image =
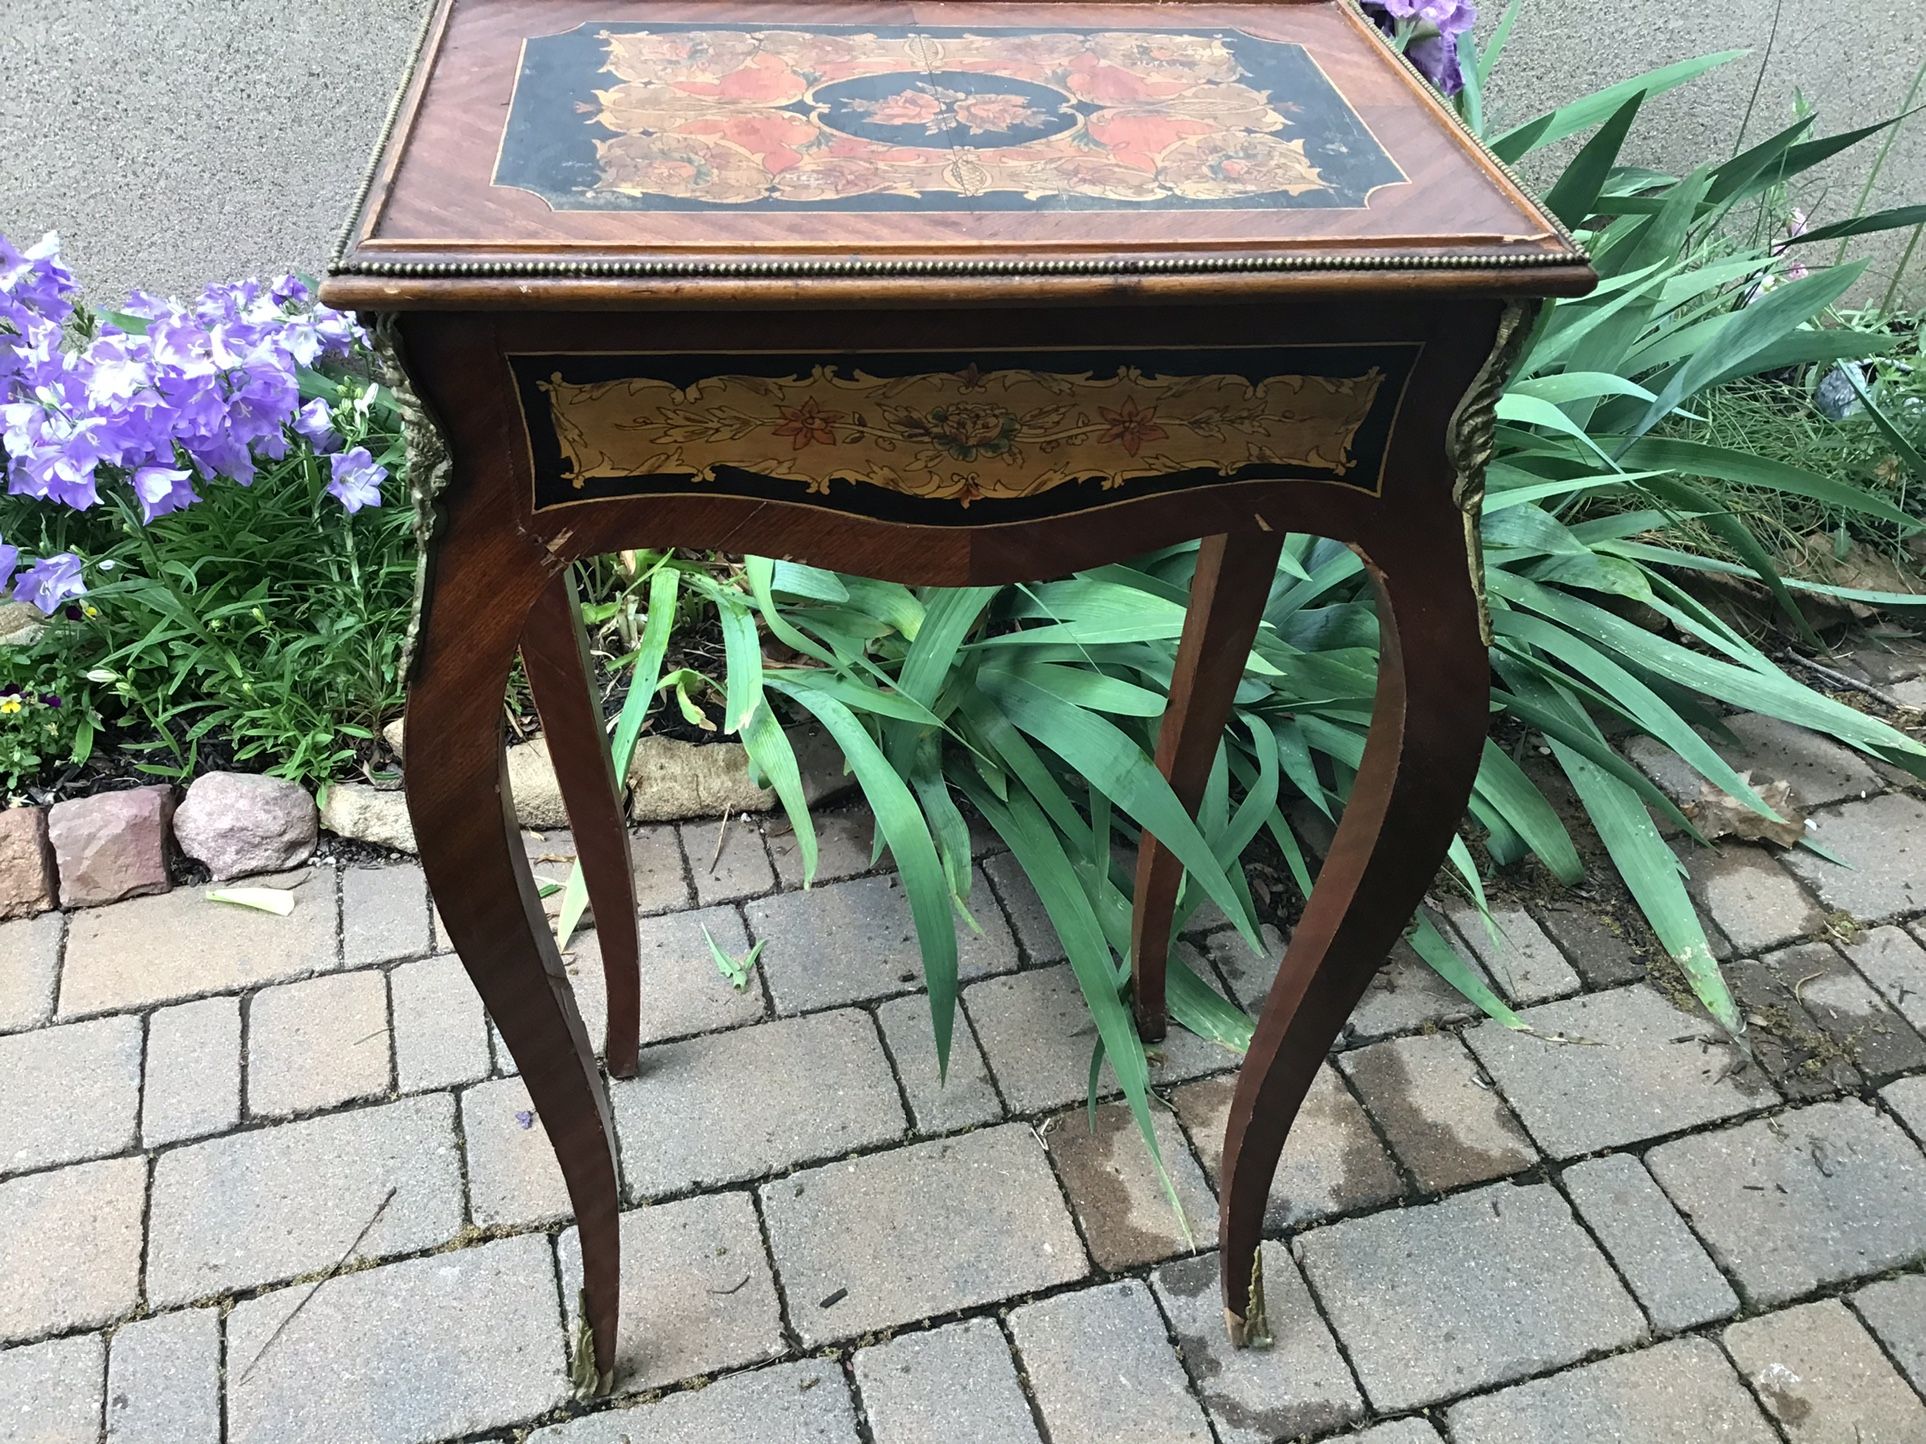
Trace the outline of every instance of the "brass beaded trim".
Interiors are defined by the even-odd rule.
[[[1172,274],[1257,272],[1518,269],[1575,264],[1584,258],[1563,252],[1485,254],[1383,253],[1163,257],[833,260],[789,260],[733,261],[613,259],[600,260],[426,261],[337,260],[330,274],[400,277],[561,277],[565,278],[847,276],[863,277],[908,275],[977,276]]]
[[[694,277],[731,278],[814,276],[836,277],[1196,274],[1362,271],[1525,269],[1582,264],[1590,258],[1556,216],[1544,216],[1569,250],[1521,253],[1431,252],[1283,255],[1251,254],[1169,257],[1046,258],[927,258],[807,260],[646,260],[642,259],[398,261],[349,259],[349,253],[432,28],[436,14],[431,10],[416,41],[414,64],[393,98],[376,146],[363,175],[349,219],[329,265],[330,275],[417,278],[517,277],[594,278]],[[1466,142],[1523,193],[1530,194],[1510,166],[1451,116]],[[1383,45],[1383,38],[1352,0],[1340,0],[1360,27]],[[1408,59],[1385,44],[1384,49],[1422,85],[1429,85]]]

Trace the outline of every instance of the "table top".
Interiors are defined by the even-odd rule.
[[[939,278],[960,297],[1073,288],[1297,291],[1435,289],[1557,295],[1589,283],[1582,253],[1345,2],[1195,3],[894,3],[878,0],[439,0],[333,273],[333,299],[366,306],[532,306],[570,297],[649,304],[721,284],[744,301]]]

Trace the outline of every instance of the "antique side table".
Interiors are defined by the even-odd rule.
[[[575,559],[641,544],[769,554],[918,585],[996,584],[1058,575],[1192,538],[1204,541],[1157,760],[1195,807],[1289,530],[1340,538],[1362,556],[1380,594],[1383,668],[1368,749],[1341,827],[1262,1014],[1231,1109],[1221,1190],[1224,1306],[1234,1339],[1264,1334],[1256,1244],[1278,1155],[1320,1059],[1431,881],[1463,810],[1484,738],[1488,695],[1474,524],[1497,395],[1541,297],[1582,293],[1594,280],[1581,252],[1341,0],[999,3],[824,0],[440,0],[323,297],[378,317],[405,359],[425,585],[408,711],[409,795],[423,862],[454,942],[513,1055],[560,1159],[581,1231],[593,1382],[615,1356],[618,1196],[606,1091],[514,829],[500,746],[503,680],[521,648],[564,781],[610,966],[610,1072],[634,1072],[637,1003],[626,838],[598,716],[587,705],[582,632],[566,570]],[[1162,971],[1179,871],[1146,833],[1135,898],[1135,1006],[1146,1037],[1163,1030]]]

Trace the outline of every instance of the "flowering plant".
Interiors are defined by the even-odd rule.
[[[248,487],[262,462],[281,461],[300,440],[325,453],[342,445],[326,400],[302,405],[301,372],[326,359],[343,359],[367,338],[349,316],[312,303],[308,286],[295,276],[210,288],[192,308],[137,292],[121,314],[95,318],[76,307],[77,283],[60,258],[58,238],[50,235],[24,253],[0,235],[0,442],[8,492],[87,512],[107,500],[144,525],[201,501],[200,487],[223,479]],[[22,567],[19,549],[0,540],[0,584],[49,615],[85,591],[82,559],[70,551],[47,555]],[[378,504],[387,472],[363,448],[333,457],[329,490],[350,513]]]
[[[0,594],[47,615],[44,629],[13,622],[21,637],[0,652],[0,784],[63,786],[91,764],[182,776],[208,747],[234,762],[261,755],[275,772],[316,782],[355,764],[400,696],[398,657],[413,582],[406,509],[382,506],[382,492],[403,451],[393,396],[368,378],[367,337],[351,317],[318,305],[297,276],[213,287],[188,305],[137,293],[117,312],[84,307],[53,236],[26,250],[0,239]],[[109,736],[122,761],[92,763],[97,732]]]
[[[1477,20],[1477,10],[1471,0],[1364,0],[1364,9],[1391,41],[1444,95],[1454,96],[1464,89],[1465,77],[1460,58],[1459,38],[1471,32]]]

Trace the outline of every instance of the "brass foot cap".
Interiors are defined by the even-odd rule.
[[[1226,1308],[1225,1319],[1228,1336],[1233,1347],[1240,1349],[1267,1349],[1273,1346],[1274,1340],[1262,1318],[1247,1321]]]

